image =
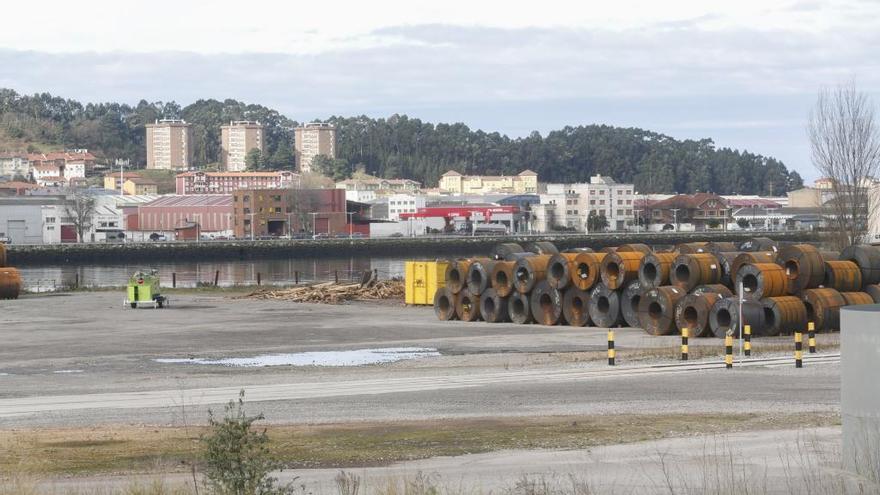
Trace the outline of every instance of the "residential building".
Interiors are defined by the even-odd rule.
[[[369,234],[369,224],[365,221],[367,205],[346,202],[344,191],[339,189],[250,189],[237,191],[233,194],[234,212],[234,235],[239,238],[312,234],[332,236],[357,232],[363,234]]]
[[[288,171],[262,172],[207,172],[197,171],[184,173],[176,175],[176,194],[180,195],[193,194],[230,194],[237,190],[244,189],[274,189],[297,188],[301,185],[301,175]]]
[[[623,230],[634,225],[636,214],[634,184],[619,183],[607,176],[596,175],[590,178],[590,183],[556,184],[547,184],[545,193],[540,194],[540,204],[532,205],[533,221],[533,230],[544,232],[554,230],[562,230],[589,231],[588,218],[592,215],[606,218],[609,230]]]
[[[789,206],[793,207],[808,208],[819,208],[833,198],[833,194],[830,188],[817,188],[805,187],[797,190],[788,192]]]
[[[146,169],[179,170],[187,170],[193,167],[193,147],[192,126],[184,121],[175,119],[155,120],[155,123],[146,125],[146,139],[145,143],[147,155]]]
[[[28,192],[38,188],[39,186],[33,183],[16,181],[12,181],[8,182],[0,182],[0,196],[22,196],[27,194]]]
[[[170,195],[160,197],[152,201],[138,206],[137,230],[144,232],[172,232],[179,227],[187,227],[192,223],[198,224],[201,232],[222,232],[231,231],[233,222],[233,205],[232,196],[227,194],[206,194],[204,195]]]
[[[5,177],[11,179],[18,177],[27,177],[29,173],[29,163],[28,156],[26,153],[4,152],[0,154],[0,177]]]
[[[387,219],[396,221],[400,220],[400,214],[405,213],[413,213],[417,212],[419,208],[423,208],[427,205],[425,196],[408,194],[395,194],[387,197],[388,211]]]
[[[419,191],[421,186],[419,182],[407,179],[386,179],[369,176],[349,179],[347,179],[336,183],[336,188],[346,190],[346,200],[353,201],[364,202],[371,201],[379,197],[402,193],[407,193],[411,194]]]
[[[312,162],[315,156],[321,155],[326,156],[332,159],[336,159],[336,129],[334,125],[318,122],[314,122],[295,128],[295,156],[297,171],[305,173],[312,171]]]
[[[677,195],[661,201],[649,202],[644,206],[645,216],[649,222],[656,225],[655,231],[669,225],[676,230],[692,230],[699,231],[720,228],[726,228],[730,217],[730,208],[726,200],[719,195],[708,193],[698,193],[687,195]]]
[[[262,156],[265,152],[263,127],[259,122],[247,121],[232,121],[227,125],[221,126],[221,166],[225,171],[239,172],[247,170],[247,155],[254,149],[259,150]]]
[[[122,183],[127,179],[142,178],[142,175],[136,172],[118,172],[104,175],[104,189],[120,192],[122,189]]]
[[[129,195],[147,195],[158,194],[158,186],[157,182],[150,179],[139,177],[134,177],[128,178],[128,176],[123,184],[123,193]]]
[[[514,176],[466,176],[451,170],[442,175],[439,184],[440,192],[454,194],[482,194],[495,193],[518,194],[534,194],[538,192],[538,177],[536,173],[530,170],[526,170]]]

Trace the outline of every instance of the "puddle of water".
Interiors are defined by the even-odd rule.
[[[57,370],[52,372],[55,374],[63,374],[82,373],[83,371],[84,370],[75,369],[71,369],[69,370]]]
[[[214,360],[198,358],[186,359],[154,359],[158,363],[215,365],[237,367],[296,366],[316,366],[337,367],[387,363],[405,360],[441,356],[439,352],[432,348],[380,348],[378,349],[365,349],[346,351],[309,352],[282,354],[262,355],[251,357],[218,359]]]

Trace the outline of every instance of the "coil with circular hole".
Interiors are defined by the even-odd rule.
[[[814,288],[805,290],[799,295],[805,304],[807,313],[807,320],[814,322],[816,331],[830,331],[839,329],[840,308],[846,305],[846,301],[838,290],[827,288]]]
[[[610,289],[602,283],[598,283],[591,291],[588,311],[591,319],[595,326],[605,328],[618,327],[622,320],[620,308],[620,300],[618,292]]]
[[[714,337],[723,338],[730,332],[735,336],[739,336],[740,331],[739,316],[739,300],[735,297],[718,299],[713,306],[709,316],[709,327]],[[752,336],[763,336],[765,331],[763,307],[759,300],[746,300],[742,302],[743,325],[750,324]]]
[[[663,286],[646,291],[642,296],[639,305],[639,319],[641,327],[650,335],[669,335],[674,333],[676,329],[675,322],[675,308],[679,301],[688,294],[682,289],[674,286]]]
[[[587,291],[593,288],[601,279],[600,275],[601,263],[607,253],[580,253],[576,256],[571,273],[571,279],[573,286],[581,290]]]
[[[641,261],[645,254],[638,251],[632,251],[620,252],[619,250],[605,256],[602,262],[600,270],[600,275],[604,284],[610,289],[615,290],[621,288],[627,283],[638,278],[638,272]]]
[[[804,331],[807,327],[807,309],[802,299],[795,296],[779,296],[765,298],[760,301],[763,307],[765,327],[765,334],[769,336],[774,336],[782,334],[791,334],[796,331]]]
[[[714,304],[720,299],[724,297],[722,294],[711,292],[704,292],[700,293],[691,293],[680,299],[675,308],[675,318],[676,328],[680,332],[687,327],[690,336],[695,337],[706,337],[712,334],[708,324],[709,320],[709,315]]]
[[[695,254],[683,254],[676,257],[671,268],[670,275],[670,283],[688,292],[699,285],[712,284],[716,284],[720,282],[721,269],[717,259],[714,255],[707,253],[699,253]]]
[[[788,290],[790,294],[797,294],[807,289],[820,287],[825,277],[825,267],[824,262],[819,251],[815,246],[807,244],[795,244],[781,247],[778,253],[776,262],[783,267],[789,282]]]
[[[438,288],[434,296],[434,311],[439,320],[444,321],[457,319],[456,308],[457,299],[458,295],[453,293],[448,288],[442,287],[444,288]]]
[[[639,313],[639,304],[645,290],[643,289],[639,280],[632,280],[626,284],[620,292],[620,297],[621,313],[625,324],[630,327],[634,327],[638,328],[640,326]]]
[[[845,248],[842,252],[839,259],[854,262],[859,266],[862,276],[862,281],[864,285],[875,284],[880,284],[880,247],[876,246],[858,245]]]
[[[732,282],[736,280],[736,274],[740,267],[746,264],[763,263],[775,263],[777,259],[777,253],[770,251],[763,251],[761,252],[743,252],[736,256],[730,266],[730,276]]]
[[[470,322],[480,320],[480,300],[479,296],[471,294],[469,290],[466,288],[459,292],[456,302],[456,314],[459,320]]]
[[[508,298],[508,314],[512,322],[519,324],[527,324],[533,322],[530,305],[529,295],[513,291]]]
[[[565,289],[571,285],[571,275],[575,265],[575,261],[580,252],[564,252],[552,256],[548,264],[546,279],[551,286],[558,289]]]
[[[530,300],[532,314],[533,318],[537,323],[550,326],[559,324],[563,321],[563,300],[561,291],[550,286],[548,282],[545,280],[538,283],[535,288],[531,291]]]
[[[669,285],[669,275],[672,264],[678,255],[673,252],[658,252],[648,254],[643,257],[640,263],[639,270],[639,280],[646,291],[664,285]]]
[[[456,294],[467,287],[467,283],[468,271],[472,263],[479,261],[488,261],[488,258],[466,258],[453,261],[448,264],[445,275],[445,286],[451,291]]]
[[[491,277],[491,285],[501,297],[508,297],[511,293],[515,291],[514,284],[514,273],[515,261],[497,261],[493,267]]]
[[[499,296],[497,292],[492,288],[487,288],[480,296],[480,313],[484,321],[491,323],[498,323],[511,321],[508,315],[508,298]]]
[[[581,290],[576,287],[570,287],[563,293],[563,315],[568,325],[580,327],[587,326],[592,323],[590,319],[589,312],[590,292]]]
[[[742,287],[743,293],[743,297],[749,299],[761,299],[765,297],[776,297],[786,295],[789,293],[788,285],[789,281],[782,267],[774,263],[756,263],[743,265],[738,271],[734,287],[738,292]]]
[[[493,260],[481,260],[473,262],[469,267],[467,274],[467,289],[474,295],[480,295],[492,285],[491,275],[494,267],[497,261]]]
[[[822,286],[828,288],[833,288],[842,292],[853,292],[862,290],[862,273],[858,265],[851,261],[845,261],[825,260],[825,276]]]
[[[545,280],[547,267],[552,255],[537,255],[518,260],[515,265],[513,271],[515,289],[520,293],[525,294],[529,293],[539,282]]]

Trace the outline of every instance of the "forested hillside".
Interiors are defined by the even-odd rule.
[[[337,125],[339,161],[322,161],[337,179],[359,168],[380,176],[412,178],[429,186],[436,185],[439,176],[448,169],[470,174],[515,174],[526,168],[536,171],[543,182],[583,182],[596,173],[609,175],[620,181],[633,181],[642,192],[680,192],[711,191],[719,193],[780,194],[803,185],[800,176],[775,159],[747,152],[715,147],[710,139],[682,141],[646,130],[598,125],[566,127],[543,136],[536,132],[525,138],[511,138],[495,132],[474,131],[463,124],[433,124],[395,114],[387,119],[332,117],[326,121]],[[260,166],[269,170],[292,167],[293,127],[298,123],[269,108],[235,101],[200,100],[182,108],[175,103],[141,101],[137,106],[113,103],[85,104],[45,94],[25,96],[0,88],[0,135],[6,134],[6,142],[31,143],[86,148],[107,159],[126,158],[141,165],[145,160],[144,125],[158,118],[182,118],[194,125],[195,163],[201,167],[219,161],[219,126],[231,120],[258,120],[266,126],[267,151]]]

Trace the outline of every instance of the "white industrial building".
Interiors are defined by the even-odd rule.
[[[572,229],[583,232],[588,230],[587,219],[591,213],[597,216],[604,216],[608,223],[608,230],[624,230],[633,225],[636,193],[633,184],[618,183],[608,176],[597,175],[590,178],[590,183],[558,184],[546,184],[546,192],[540,195],[540,204],[532,205],[532,229],[539,232],[546,232],[561,228]]]

